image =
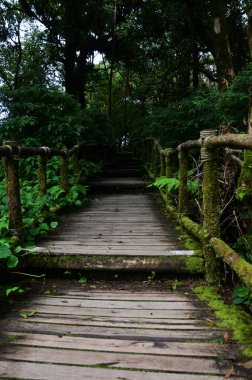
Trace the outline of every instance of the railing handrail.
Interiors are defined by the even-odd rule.
[[[220,268],[219,257],[230,266],[246,286],[252,290],[252,265],[246,261],[241,257],[224,242],[220,238],[220,221],[219,184],[217,158],[220,148],[224,148],[224,153],[241,166],[245,163],[238,157],[234,154],[240,150],[252,150],[252,136],[247,134],[231,134],[217,135],[216,130],[203,130],[200,138],[196,140],[189,140],[181,144],[174,149],[170,148],[163,148],[158,140],[150,137],[144,140],[143,145],[143,149],[141,158],[145,161],[150,161],[152,169],[152,177],[164,176],[168,177],[172,177],[172,159],[177,153],[179,160],[179,206],[178,210],[169,203],[168,196],[166,192],[166,207],[177,219],[182,226],[198,239],[202,243],[205,261],[206,278],[211,282],[216,283],[220,280]],[[203,224],[196,223],[187,216],[188,210],[187,178],[188,162],[188,156],[189,150],[201,149],[201,160],[203,168],[203,183],[202,187],[203,197]]]
[[[9,229],[12,235],[16,236],[21,241],[23,237],[23,223],[19,179],[19,159],[37,156],[38,158],[38,177],[40,193],[41,197],[45,195],[47,190],[47,160],[53,157],[60,157],[60,185],[62,189],[66,191],[69,185],[68,160],[71,156],[73,176],[77,177],[79,170],[79,158],[85,158],[90,161],[97,156],[97,159],[109,159],[115,153],[116,149],[114,145],[99,144],[88,144],[84,141],[70,149],[58,149],[46,147],[34,147],[20,146],[14,141],[5,141],[3,146],[0,146],[0,156],[3,160],[6,183],[6,189],[8,202],[9,222]]]

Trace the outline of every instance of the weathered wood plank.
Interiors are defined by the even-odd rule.
[[[45,348],[40,348],[40,350],[36,350],[32,347],[17,347],[14,346],[1,348],[1,360],[15,360],[22,361],[51,363],[93,366],[103,366],[109,368],[127,368],[145,370],[178,372],[204,374],[225,374],[229,367],[229,364],[225,363],[220,363],[216,360],[204,358],[172,357],[160,355],[156,356],[135,354],[135,355],[115,353],[105,352],[94,352],[74,350],[55,349]]]
[[[142,319],[138,321],[134,319],[133,320],[127,319],[106,318],[100,319],[92,317],[79,319],[68,317],[61,318],[57,315],[53,317],[47,315],[43,315],[36,313],[34,317],[30,317],[26,319],[22,319],[22,322],[30,325],[34,323],[56,324],[60,324],[68,326],[88,326],[105,327],[128,328],[141,329],[168,330],[180,330],[187,331],[200,330],[198,331],[210,330],[210,326],[205,323],[204,325],[202,321],[192,320],[158,320],[151,320],[151,322]],[[211,331],[221,330],[222,329],[217,329],[211,326]],[[16,319],[20,319],[18,315],[15,315]],[[8,323],[12,323],[11,318]]]
[[[188,374],[164,373],[152,372],[148,373],[140,371],[119,370],[111,369],[82,367],[51,364],[47,364],[7,361],[2,360],[0,363],[0,377],[4,379],[16,378],[14,379],[53,380],[81,380],[79,379],[92,380],[96,379],[103,380],[167,380],[167,376],[169,376],[169,380],[220,380],[219,376]],[[241,378],[236,379],[240,380]]]
[[[74,298],[79,299],[79,298],[97,300],[132,301],[155,301],[153,302],[160,301],[168,302],[175,301],[187,301],[191,300],[195,301],[195,297],[191,294],[184,294],[186,295],[175,293],[176,292],[170,293],[146,293],[142,293],[128,292],[128,295],[125,291],[124,293],[120,292],[94,292],[86,291],[84,287],[82,290],[64,290],[64,295],[45,294],[43,295],[49,298],[65,298],[70,299]]]
[[[11,334],[18,332],[39,334],[56,334],[60,336],[65,334],[74,337],[83,337],[106,338],[108,337],[116,339],[133,340],[135,339],[143,341],[170,342],[174,341],[179,342],[190,340],[191,342],[196,341],[206,341],[217,340],[221,341],[224,332],[216,330],[209,331],[193,330],[193,334],[191,330],[160,330],[148,328],[146,329],[142,329],[131,327],[124,327],[122,328],[116,325],[111,327],[105,326],[73,325],[37,322],[35,318],[31,322],[16,320],[11,320],[5,323],[3,327],[5,332],[11,331]]]
[[[202,317],[206,317],[206,313],[202,310],[180,310],[178,315],[178,310],[139,310],[117,309],[105,309],[95,308],[89,309],[77,307],[76,308],[72,308],[65,306],[56,306],[39,304],[27,303],[23,302],[19,307],[18,311],[22,312],[27,311],[35,311],[41,313],[66,315],[91,316],[109,316],[125,318],[129,317],[134,318],[156,319],[175,318],[179,316],[179,318],[188,319],[198,319]],[[17,310],[18,305],[14,305],[14,310]]]
[[[196,301],[195,303],[183,301],[180,302],[176,301],[169,301],[165,302],[161,301],[123,301],[119,300],[117,301],[89,299],[72,299],[66,298],[64,299],[56,297],[44,297],[36,297],[32,300],[33,305],[44,305],[59,306],[63,305],[67,307],[89,308],[110,309],[110,308],[114,310],[118,309],[139,310],[150,310],[154,311],[162,310],[160,311],[173,310],[197,310]]]
[[[43,347],[73,349],[110,352],[151,354],[160,355],[186,356],[199,357],[208,357],[229,356],[229,353],[234,351],[234,347],[231,345],[222,345],[214,343],[196,343],[198,344],[179,342],[150,341],[118,339],[95,338],[81,337],[76,337],[65,335],[60,336],[56,335],[37,334],[16,332],[17,331],[10,331],[2,335],[7,340],[10,335],[9,345],[15,344],[15,346],[22,345],[38,347]]]

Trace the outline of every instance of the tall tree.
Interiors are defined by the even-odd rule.
[[[204,4],[196,0],[183,0],[188,12],[188,15],[197,34],[207,47],[212,54],[214,58],[217,70],[219,88],[222,90],[226,90],[230,84],[235,74],[232,56],[229,41],[226,14],[226,0],[213,0]]]

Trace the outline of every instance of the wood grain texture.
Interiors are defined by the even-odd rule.
[[[77,285],[72,286],[63,282],[52,288],[62,292],[60,296],[47,294],[47,289],[43,290],[45,294],[33,295],[15,305],[7,320],[1,321],[1,341],[0,378],[15,379],[44,380],[70,378],[95,380],[99,379],[160,380],[167,379],[194,380],[220,380],[230,367],[228,358],[238,354],[236,345],[221,344],[225,331],[214,326],[215,318],[205,306],[198,302],[190,291],[178,293],[152,291],[145,288],[136,292],[128,290],[117,290],[105,291],[98,289],[91,291]],[[236,371],[235,379],[247,379],[241,369]],[[32,312],[31,317],[26,317],[28,311]]]
[[[58,229],[47,238],[37,242],[37,255],[28,261],[29,266],[72,269],[85,268],[91,270],[122,270],[171,271],[176,272],[180,270],[186,273],[188,269],[184,262],[183,255],[184,249],[172,224],[162,216],[156,207],[150,194],[128,194],[99,195],[85,209],[69,215],[65,218]],[[178,259],[173,262],[168,260],[174,256]],[[48,251],[53,255],[47,261]],[[64,256],[70,259],[64,261]],[[167,258],[167,263],[163,260]],[[199,263],[198,268],[202,267]]]
[[[153,284],[137,286],[134,290],[132,283],[127,285],[127,290],[117,288],[118,281],[112,285],[101,282],[93,286],[95,291],[70,280],[51,280],[42,285],[34,284],[31,294],[18,299],[12,306],[12,310],[0,323],[0,379],[37,380],[216,380],[224,379],[229,372],[233,372],[231,378],[237,380],[247,380],[251,378],[241,366],[234,368],[229,359],[237,357],[242,347],[233,343],[222,344],[224,334],[231,333],[216,326],[216,319],[209,308],[197,299],[190,289],[172,292],[170,287],[164,291],[153,289]],[[89,207],[65,218],[59,229],[51,235],[48,240],[40,240],[39,245],[45,249],[40,254],[40,263],[47,260],[47,265],[54,262],[54,268],[68,266],[73,256],[76,260],[75,267],[79,269],[93,268],[106,269],[138,269],[181,270],[183,264],[174,251],[182,249],[175,230],[157,211],[150,196],[146,194],[116,194],[104,195],[94,199]],[[104,179],[101,188],[143,186],[143,181],[136,178],[131,179],[127,178],[116,178]],[[122,153],[118,155],[120,166],[132,156]],[[139,163],[132,158],[129,167],[134,168]],[[171,247],[173,251],[173,258],[169,253]],[[46,253],[46,249],[55,253]]]

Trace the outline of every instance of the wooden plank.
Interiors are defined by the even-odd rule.
[[[61,348],[68,349],[74,349],[94,351],[117,352],[123,353],[165,355],[181,356],[204,357],[217,357],[221,355],[227,356],[234,351],[234,347],[228,344],[224,345],[213,343],[199,343],[195,344],[191,343],[177,342],[150,341],[118,339],[95,338],[81,337],[76,337],[65,335],[60,336],[56,335],[36,334],[11,331],[1,334],[6,338],[7,342],[10,335],[9,344],[39,347]]]
[[[24,303],[20,304],[19,312],[31,311],[35,311],[41,313],[66,315],[91,316],[109,316],[127,318],[127,317],[143,319],[142,318],[149,319],[158,318],[165,319],[163,318],[172,319],[178,317],[178,310],[139,310],[117,309],[104,309],[95,308],[89,309],[77,307],[75,308],[70,308],[66,306],[57,306],[38,304],[27,303],[23,302]],[[179,310],[179,318],[188,319],[196,319],[207,316],[205,315],[203,310]],[[14,305],[14,310],[17,310],[17,304]]]
[[[64,254],[71,255],[77,255],[106,256],[137,256],[147,257],[148,256],[152,257],[162,256],[167,257],[174,256],[174,258],[180,256],[176,253],[174,253],[174,250],[155,249],[151,250],[141,249],[112,249],[114,248],[104,249],[91,247],[89,248],[82,247],[54,246],[48,245],[45,246],[41,245],[42,249],[44,247],[45,251],[41,250],[42,253],[48,251],[56,255]],[[40,252],[38,249],[35,251]]]
[[[164,243],[160,242],[146,241],[135,242],[133,238],[130,242],[118,241],[120,242],[114,241],[102,241],[96,240],[92,241],[78,240],[57,240],[53,239],[53,240],[46,243],[42,246],[48,247],[47,246],[63,247],[67,246],[88,247],[94,247],[98,249],[121,249],[121,247],[124,249],[132,249],[132,247],[137,250],[141,249],[145,249],[146,246],[150,249],[173,249],[176,247],[176,244],[169,242]]]
[[[66,298],[64,299],[56,297],[44,297],[37,297],[33,298],[32,303],[34,305],[40,305],[38,304],[46,305],[59,306],[63,305],[67,307],[89,308],[110,309],[110,308],[114,310],[118,309],[139,310],[147,310],[156,311],[160,310],[164,311],[169,310],[197,310],[197,305],[203,305],[198,302],[193,303],[184,301],[179,302],[177,301],[169,301],[165,302],[161,301],[121,301],[88,299],[74,299]]]
[[[54,297],[60,298],[75,299],[73,298],[80,299],[78,298],[97,300],[132,301],[155,301],[153,302],[160,301],[168,302],[175,301],[188,301],[192,300],[195,301],[195,297],[191,294],[187,294],[167,293],[159,294],[161,293],[142,293],[128,292],[128,294],[124,292],[113,292],[113,290],[110,292],[91,292],[84,289],[77,291],[64,289],[64,295],[45,294],[46,297],[51,298],[56,298]]]
[[[103,239],[95,238],[91,239],[61,240],[61,237],[55,238],[47,244],[50,245],[69,245],[90,246],[94,246],[102,248],[111,246],[116,247],[133,247],[131,246],[138,247],[138,246],[143,247],[148,246],[152,248],[159,247],[174,247],[175,245],[168,241],[155,241],[150,239],[142,240],[137,240],[133,239],[127,240],[120,240],[114,239],[116,240]]]
[[[216,330],[208,331],[196,330],[190,331],[192,330],[160,330],[148,328],[149,329],[140,329],[133,327],[124,327],[114,326],[110,327],[104,326],[76,325],[70,325],[50,323],[45,323],[37,322],[35,317],[32,322],[24,320],[14,320],[6,321],[3,327],[6,334],[10,329],[11,333],[21,332],[24,333],[56,334],[60,336],[65,334],[70,335],[73,337],[93,337],[95,338],[99,337],[99,339],[108,337],[116,339],[138,340],[145,341],[171,342],[173,341],[180,342],[189,340],[192,341],[202,341],[221,340],[223,337],[223,332]]]
[[[163,329],[180,329],[180,325],[182,329],[186,329],[187,327],[191,330],[199,328],[200,329],[208,328],[208,330],[213,328],[205,324],[209,323],[209,318],[203,319],[182,319],[160,318],[147,318],[125,317],[104,316],[80,315],[65,314],[63,318],[60,314],[60,316],[56,313],[43,313],[36,311],[35,316],[27,318],[26,322],[32,321],[34,317],[37,320],[42,322],[47,319],[48,323],[54,323],[54,321],[58,321],[59,323],[72,324],[80,325],[87,324],[95,324],[104,326],[107,325],[111,326],[116,325],[120,327],[129,327],[133,326],[140,328],[146,328]],[[16,311],[9,314],[9,318],[14,318],[21,319],[19,312]],[[210,320],[214,320],[214,318]]]
[[[225,374],[229,367],[227,363],[220,364],[220,363],[212,359],[203,358],[173,357],[160,355],[156,356],[135,354],[135,355],[105,352],[94,352],[74,350],[55,349],[45,348],[40,348],[40,350],[36,350],[32,347],[5,347],[1,349],[1,360],[13,360],[35,362],[66,364],[74,365],[103,366],[109,368],[126,368],[157,371],[183,372],[186,374],[190,373],[207,374]]]
[[[149,322],[142,320],[119,319],[117,318],[111,319],[107,318],[99,319],[92,317],[79,319],[68,317],[61,318],[56,315],[52,317],[47,315],[43,315],[36,313],[34,317],[30,317],[26,319],[21,321],[28,324],[36,323],[55,324],[60,324],[70,326],[86,326],[107,327],[144,329],[165,330],[184,330],[191,331],[198,330],[202,331],[207,330],[209,332],[210,326],[205,323],[204,325],[202,321],[192,320],[168,320],[169,322],[168,324],[166,320],[156,320],[152,320]],[[217,329],[211,326],[211,331],[221,330],[222,329]],[[18,318],[19,314],[14,316]],[[12,322],[10,318],[11,324]]]
[[[0,376],[4,379],[10,379],[10,378],[31,380],[81,380],[79,379],[92,380],[96,379],[103,380],[167,380],[167,376],[169,376],[169,380],[220,380],[219,376],[188,374],[165,373],[151,372],[149,373],[141,371],[120,370],[99,368],[82,367],[52,364],[47,364],[23,362],[5,361],[3,359],[0,363]],[[236,379],[240,380],[241,378]]]

